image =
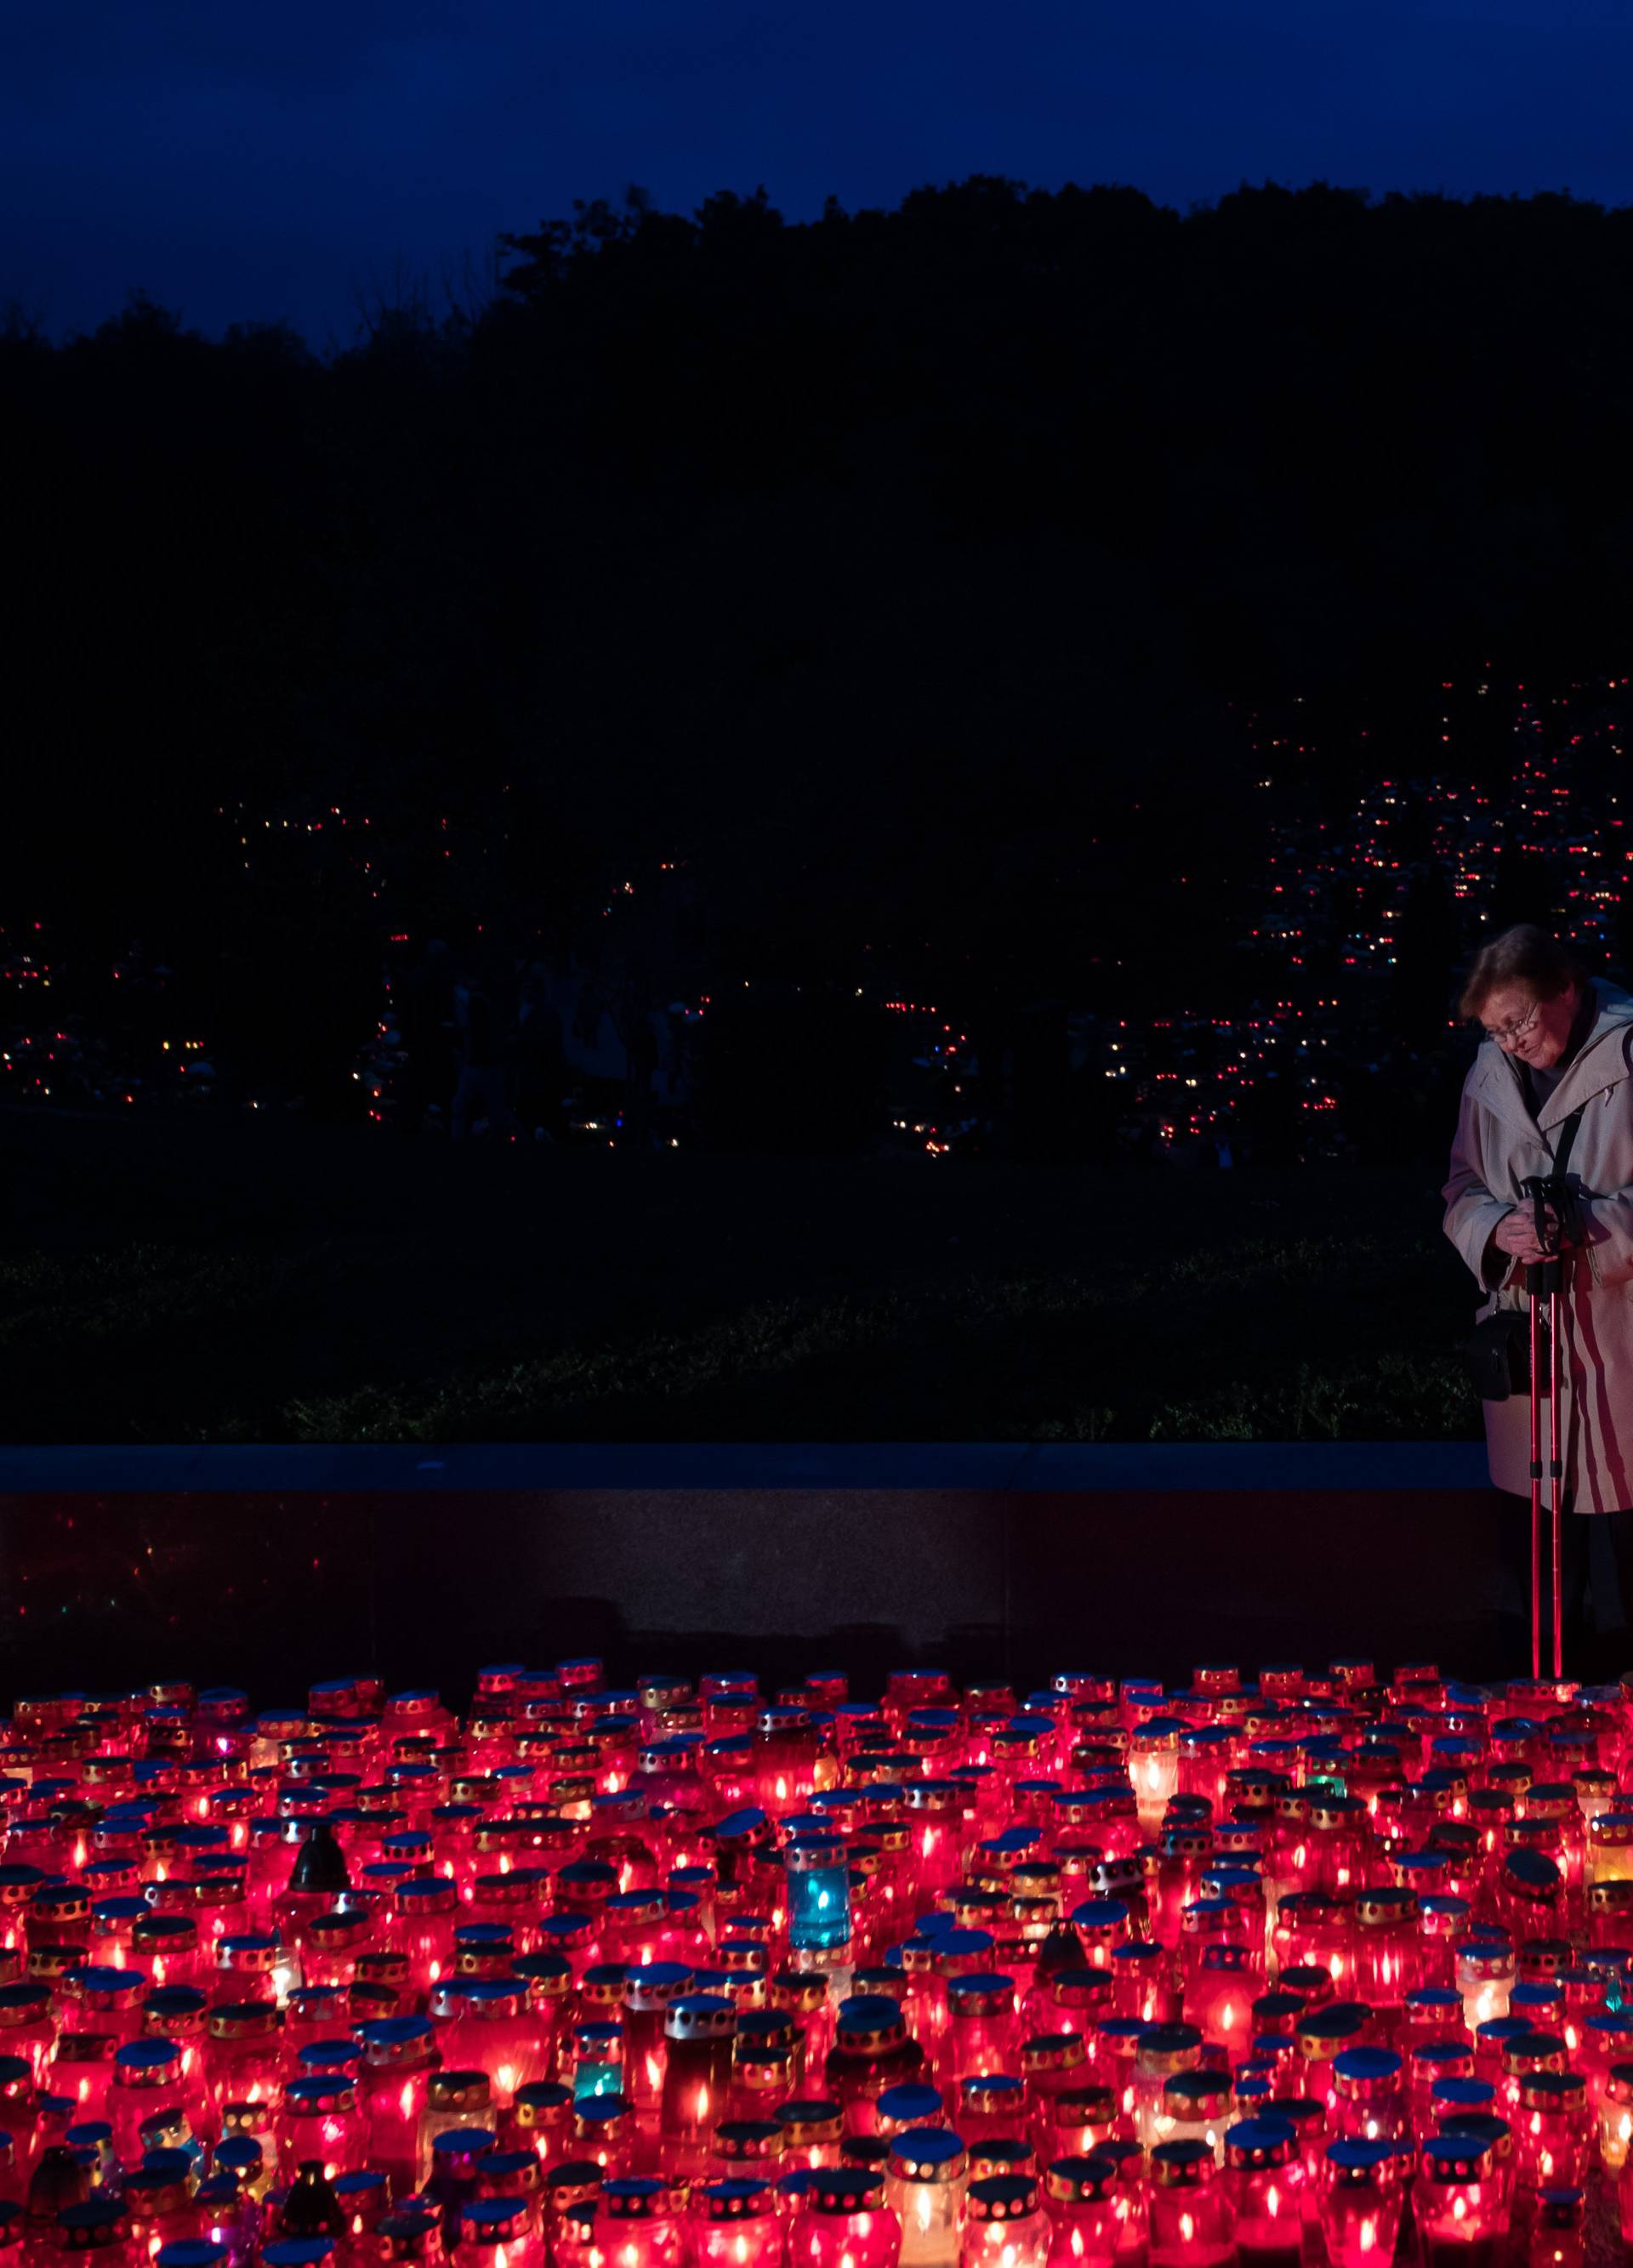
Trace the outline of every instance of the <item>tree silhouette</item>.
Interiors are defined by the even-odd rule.
[[[0,407],[21,448],[11,475],[12,781],[0,848],[0,902],[48,906],[95,959],[140,931],[214,998],[225,925],[248,996],[257,952],[321,1020],[325,967],[358,968],[367,929],[502,918],[519,938],[591,919],[589,878],[685,857],[721,949],[769,973],[891,966],[964,999],[994,1054],[1040,1000],[1163,1005],[1202,960],[1222,990],[1251,993],[1256,973],[1230,956],[1235,905],[1260,846],[1245,743],[1228,704],[1296,689],[1330,718],[1319,792],[1341,799],[1374,762],[1359,731],[1407,687],[1486,662],[1540,675],[1603,669],[1620,652],[1633,593],[1633,519],[1617,480],[1633,315],[1623,287],[1633,213],[1583,201],[1248,187],[1180,215],[1118,183],[1042,191],[980,174],[876,208],[789,224],[760,187],[670,214],[634,187],[499,239],[496,275],[434,306],[410,269],[368,298],[358,337],[314,354],[284,326],[245,322],[212,344],[147,296],[59,347],[19,310],[0,321]],[[367,815],[382,850],[365,898],[317,891],[307,912],[333,924],[329,951],[290,956],[257,825],[336,806]],[[1500,910],[1537,911],[1511,865]],[[1489,734],[1468,759],[1489,775],[1506,756]],[[1420,964],[1445,941],[1425,900]]]

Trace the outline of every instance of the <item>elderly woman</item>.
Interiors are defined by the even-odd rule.
[[[1565,1129],[1576,1119],[1564,1181],[1571,1198],[1563,1221],[1548,1211],[1550,1239],[1564,1253],[1560,1407],[1563,1500],[1567,1513],[1622,1515],[1609,1521],[1624,1603],[1633,1615],[1633,995],[1589,971],[1550,935],[1523,924],[1492,939],[1474,960],[1459,1004],[1463,1015],[1482,1024],[1485,1036],[1464,1084],[1445,1198],[1445,1228],[1486,1294],[1479,1316],[1525,1306],[1526,1266],[1543,1257],[1524,1179],[1555,1173]],[[1496,1487],[1530,1497],[1529,1396],[1521,1394],[1484,1403],[1490,1478]],[[1568,1561],[1578,1583],[1586,1566],[1585,1532],[1574,1519],[1566,1522]]]

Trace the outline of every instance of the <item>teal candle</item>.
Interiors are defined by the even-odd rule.
[[[573,2027],[573,2099],[576,2103],[599,2096],[619,2095],[623,2090],[623,2029],[617,2022],[589,2021]]]
[[[849,1868],[846,1846],[840,1841],[812,1837],[791,1843],[787,1852],[789,1944],[795,1952],[831,1952],[848,1944],[851,1934]]]

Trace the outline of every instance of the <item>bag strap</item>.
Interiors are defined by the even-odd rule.
[[[1580,1105],[1561,1126],[1554,1157],[1553,1174],[1562,1177],[1567,1170],[1570,1152],[1587,1105]]]
[[[1537,1241],[1547,1248],[1545,1228],[1545,1187],[1551,1182],[1558,1191],[1558,1206],[1562,1232],[1573,1233],[1576,1212],[1574,1197],[1559,1185],[1563,1182],[1573,1144],[1587,1105],[1580,1105],[1560,1127],[1550,1174],[1546,1177],[1538,1177],[1533,1185]]]

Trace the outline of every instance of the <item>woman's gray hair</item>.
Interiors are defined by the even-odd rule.
[[[1586,985],[1592,973],[1570,950],[1538,925],[1524,924],[1511,926],[1483,946],[1470,967],[1459,1001],[1459,1012],[1464,1019],[1477,1020],[1489,996],[1504,985],[1517,984],[1526,987],[1537,999],[1555,999],[1576,983]]]

